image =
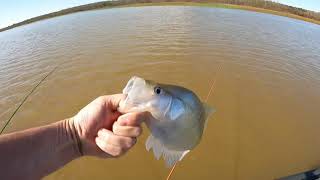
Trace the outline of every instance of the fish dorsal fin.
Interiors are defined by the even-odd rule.
[[[161,142],[152,135],[150,135],[147,140],[146,143],[146,149],[149,151],[152,147],[153,151],[153,152],[157,160],[159,160],[162,155],[163,157],[166,162],[166,166],[168,167],[172,167],[177,161],[181,161],[183,158],[190,150],[182,151],[170,150],[164,146]]]

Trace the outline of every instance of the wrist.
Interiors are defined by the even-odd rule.
[[[64,133],[65,134],[67,139],[69,140],[71,144],[70,149],[71,147],[73,154],[76,156],[74,157],[79,157],[83,156],[83,153],[81,141],[78,133],[74,124],[74,120],[73,118],[69,118],[62,121],[62,126]]]

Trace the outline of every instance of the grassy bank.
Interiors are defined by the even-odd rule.
[[[235,4],[230,4],[211,2],[187,2],[183,1],[175,2],[167,2],[166,0],[158,2],[141,2],[133,0],[132,1],[128,1],[107,1],[94,3],[70,8],[55,12],[33,18],[20,22],[4,28],[0,29],[0,32],[24,25],[34,22],[50,18],[60,16],[77,12],[92,10],[105,8],[122,7],[129,7],[152,6],[194,6],[219,8],[238,9],[266,13],[293,18],[313,23],[320,25],[320,20],[316,19],[313,19],[288,12],[288,10],[281,10],[281,8],[275,8],[276,10],[269,9],[257,7],[256,3],[251,5],[253,6],[249,6],[244,3],[243,5]],[[287,7],[292,8],[294,7],[284,5],[277,3],[271,3],[275,4],[279,4],[277,7]],[[315,12],[309,11],[304,10],[300,12],[309,12],[317,15],[319,13],[313,13]],[[297,8],[295,9],[302,10]],[[299,12],[301,11],[296,11]]]

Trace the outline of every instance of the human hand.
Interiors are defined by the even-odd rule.
[[[142,132],[141,123],[145,120],[148,113],[144,112],[136,113],[130,113],[122,115],[117,110],[120,101],[126,97],[122,94],[114,94],[116,95],[102,96],[96,99],[80,110],[78,114],[74,116],[71,120],[76,131],[76,133],[79,138],[83,155],[89,155],[101,157],[117,157],[122,155],[126,152],[136,143],[136,139]]]

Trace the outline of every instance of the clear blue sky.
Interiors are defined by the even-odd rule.
[[[303,8],[308,10],[317,11],[315,12],[320,12],[320,0],[272,0],[283,4],[285,4],[297,7]]]
[[[0,28],[2,28],[21,21],[34,17],[52,12],[71,7],[90,3],[95,2],[102,1],[100,0],[0,0]],[[307,9],[315,11],[320,12],[320,0],[273,0],[281,3],[290,5]]]
[[[41,15],[60,10],[67,8],[85,4],[102,1],[103,0],[0,0],[0,28],[2,28],[10,25],[14,23],[20,22],[27,19]]]

